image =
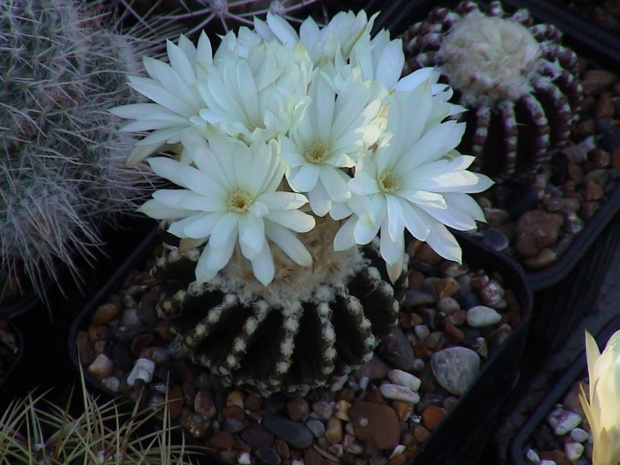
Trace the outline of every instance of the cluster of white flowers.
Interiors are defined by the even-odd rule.
[[[144,64],[150,78],[131,77],[128,84],[155,103],[128,105],[111,110],[118,116],[134,120],[124,128],[128,131],[152,131],[137,144],[128,163],[135,163],[165,148],[178,147],[178,158],[149,157],[153,171],[182,188],[157,191],[140,210],[153,218],[172,220],[169,232],[180,238],[182,249],[205,245],[195,272],[198,282],[210,281],[229,261],[235,249],[251,262],[255,277],[266,286],[275,277],[271,243],[280,248],[294,263],[310,267],[313,258],[297,235],[314,229],[316,216],[343,222],[333,241],[336,251],[367,244],[380,233],[380,251],[393,281],[401,274],[405,250],[404,229],[428,244],[442,257],[461,262],[461,248],[445,226],[468,231],[485,219],[482,210],[468,194],[484,191],[492,184],[488,177],[467,171],[474,158],[456,153],[465,126],[454,119],[464,108],[448,103],[452,90],[437,82],[439,73],[427,67],[401,79],[404,57],[400,40],[391,41],[386,30],[371,38],[372,20],[363,12],[338,14],[322,29],[311,18],[303,22],[298,32],[282,18],[269,14],[266,22],[256,19],[254,30],[243,27],[236,34],[229,31],[214,54],[207,36],[203,32],[196,47],[182,35],[177,44],[168,43],[169,64],[145,57]]]

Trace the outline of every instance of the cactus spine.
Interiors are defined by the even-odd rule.
[[[88,257],[92,247],[101,245],[98,227],[117,213],[133,211],[147,186],[146,177],[138,170],[125,168],[124,162],[135,141],[132,136],[119,131],[121,123],[107,112],[109,108],[135,100],[133,93],[125,84],[126,75],[139,73],[138,55],[146,46],[146,42],[117,34],[105,25],[105,16],[87,9],[85,4],[68,0],[8,0],[0,3],[0,104],[0,242],[1,275],[25,285],[18,272],[21,268],[39,295],[44,294],[43,281],[49,275],[57,279],[58,262],[65,263],[75,273],[75,253]]]

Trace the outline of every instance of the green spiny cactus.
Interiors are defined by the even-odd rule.
[[[142,171],[125,167],[124,162],[135,141],[133,137],[120,131],[120,122],[106,110],[112,107],[135,101],[134,93],[125,83],[127,74],[139,74],[140,65],[138,58],[149,42],[117,34],[106,26],[106,17],[72,0],[8,0],[0,3],[0,165],[0,274],[25,285],[18,272],[21,268],[39,295],[44,294],[43,281],[48,274],[57,279],[57,264],[62,261],[74,272],[74,254],[89,255],[91,247],[101,245],[98,229],[102,222],[110,220],[115,213],[134,211],[148,184]]]

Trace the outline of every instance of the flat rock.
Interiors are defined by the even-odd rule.
[[[394,409],[386,405],[361,401],[355,403],[351,408],[349,413],[351,417],[355,436],[359,440],[368,442],[380,450],[387,450],[392,449],[398,444],[400,436],[400,422]]]
[[[263,427],[277,437],[285,441],[290,446],[300,449],[304,449],[310,447],[313,442],[313,434],[306,426],[302,424],[277,415],[268,415],[263,418],[262,423]]]
[[[464,347],[451,347],[437,352],[431,356],[431,365],[432,371],[438,383],[453,395],[462,395],[468,387],[473,384],[477,377],[480,369],[480,356],[474,351]]]
[[[377,347],[376,352],[382,359],[393,367],[405,371],[412,371],[413,363],[415,356],[412,348],[407,338],[403,332],[399,327],[394,327],[383,341]]]

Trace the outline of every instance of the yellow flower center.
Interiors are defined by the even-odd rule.
[[[393,193],[400,189],[401,185],[400,178],[392,171],[387,171],[380,176],[378,180],[379,189],[383,192],[389,193]]]
[[[229,211],[242,214],[247,212],[249,208],[254,202],[253,198],[247,193],[243,191],[239,190],[230,195],[228,202]]]
[[[329,155],[329,148],[328,144],[322,142],[318,142],[311,145],[307,150],[305,154],[305,158],[309,163],[318,164],[322,163]]]

